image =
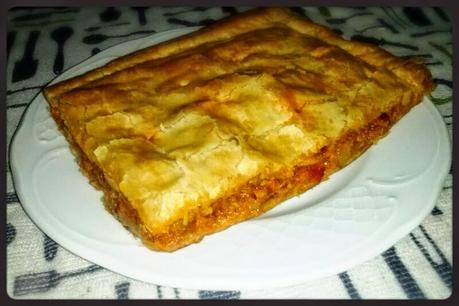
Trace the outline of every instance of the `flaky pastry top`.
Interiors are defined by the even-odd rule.
[[[350,130],[356,130],[398,104],[408,103],[421,96],[429,86],[429,73],[413,61],[397,58],[374,46],[344,40],[329,30],[297,16],[285,9],[270,8],[253,11],[186,36],[121,58],[99,69],[49,88],[45,93],[52,107],[57,109],[70,134],[90,160],[102,169],[111,187],[123,194],[138,212],[145,226],[151,231],[157,231],[181,217],[186,223],[188,215],[197,209],[211,212],[211,202],[229,194],[254,177],[264,177],[298,163],[307,164],[309,158]]]

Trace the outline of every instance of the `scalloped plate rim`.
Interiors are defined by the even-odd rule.
[[[43,222],[30,215],[30,209],[31,202],[27,195],[21,180],[22,175],[17,155],[11,153],[15,151],[19,137],[29,122],[23,123],[33,106],[37,107],[39,93],[27,107],[13,136],[9,150],[10,164],[14,184],[19,198],[26,212],[37,225],[60,244],[76,254],[89,259],[111,270],[140,280],[168,286],[189,288],[218,290],[223,289],[258,289],[291,285],[301,282],[338,273],[353,266],[376,256],[405,236],[416,226],[421,223],[427,214],[431,211],[440,192],[442,184],[447,174],[451,160],[451,145],[445,126],[439,113],[432,103],[425,101],[416,107],[427,108],[442,138],[443,151],[447,151],[448,155],[441,163],[442,168],[435,181],[436,188],[433,188],[428,205],[423,206],[424,210],[409,222],[391,232],[391,238],[379,243],[379,247],[371,250],[363,250],[365,259],[355,257],[343,261],[328,269],[324,269],[318,274],[310,276],[306,275],[296,275],[274,280],[270,279],[260,283],[245,279],[227,281],[216,278],[204,280],[191,275],[187,278],[178,279],[172,275],[163,274],[156,277],[147,276],[144,272],[138,270],[134,271],[130,270],[128,265],[120,266],[125,260],[115,257],[103,262],[98,258],[99,254],[91,249],[81,249],[82,245],[88,247],[88,241],[75,242],[52,232]],[[193,28],[180,28],[168,31],[156,33],[146,37],[124,42],[109,48],[67,70],[64,74],[55,79],[53,83],[75,70],[79,69],[89,60],[97,61],[97,56],[101,57],[105,54],[123,45],[137,41],[149,41],[161,34],[161,37],[176,36],[185,32],[191,32],[199,27]],[[129,247],[139,249],[136,245]]]

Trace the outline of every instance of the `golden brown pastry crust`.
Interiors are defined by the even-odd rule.
[[[119,58],[102,67],[44,89],[52,115],[73,147],[84,173],[90,177],[94,185],[105,192],[106,207],[150,248],[171,251],[200,240],[204,236],[260,214],[289,197],[304,192],[353,160],[386,133],[394,123],[433,88],[430,72],[415,61],[395,57],[376,46],[345,40],[330,30],[282,8],[265,8],[250,11],[219,22],[193,33]]]

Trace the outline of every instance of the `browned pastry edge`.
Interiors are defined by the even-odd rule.
[[[82,75],[46,88],[44,92],[50,106],[53,117],[73,148],[74,153],[78,156],[81,169],[91,180],[93,185],[105,192],[105,207],[146,244],[149,248],[166,251],[171,251],[200,240],[207,234],[219,231],[239,222],[259,215],[287,198],[297,195],[316,185],[353,160],[389,131],[390,127],[415,104],[419,103],[424,95],[433,89],[432,77],[426,67],[411,60],[397,58],[376,46],[362,43],[346,41],[328,29],[299,17],[286,9],[266,8],[251,11],[218,23],[194,33],[139,51],[111,62],[107,65]],[[386,68],[413,87],[410,103],[396,105],[390,112],[383,114],[360,130],[350,130],[316,156],[318,162],[305,164],[299,163],[267,178],[256,178],[251,180],[232,194],[228,194],[213,203],[211,212],[205,215],[194,211],[186,224],[180,219],[169,226],[164,233],[152,235],[143,225],[137,213],[124,196],[111,188],[107,182],[102,171],[85,156],[66,131],[66,127],[60,116],[59,99],[62,94],[89,83],[102,77],[146,61],[163,57],[194,47],[200,44],[228,38],[241,33],[264,27],[268,27],[282,23],[295,30],[320,39],[337,46],[373,65]]]
[[[433,83],[428,69],[423,65],[419,64],[413,59],[406,59],[398,58],[375,45],[367,43],[346,40],[328,28],[313,22],[295,13],[287,8],[257,8],[219,21],[214,24],[191,33],[132,53],[114,60],[103,66],[78,76],[50,86],[44,89],[44,94],[51,105],[57,104],[61,95],[74,89],[121,70],[149,61],[161,58],[190,49],[199,45],[227,39],[240,34],[258,29],[267,28],[277,25],[287,26],[294,30],[311,36],[343,49],[355,56],[374,66],[383,67],[391,71],[417,89],[419,93],[433,89]]]
[[[232,225],[260,215],[286,199],[302,193],[328,178],[333,173],[341,169],[359,156],[386,134],[389,130],[413,105],[405,105],[399,104],[391,109],[389,113],[384,113],[361,129],[349,131],[343,135],[331,146],[323,148],[320,153],[315,156],[315,162],[311,164],[310,157],[307,165],[298,164],[290,169],[285,169],[266,179],[258,178],[252,179],[234,193],[213,201],[211,212],[206,215],[198,213],[191,216],[186,225],[181,218],[170,225],[164,233],[153,235],[144,227],[136,211],[123,195],[111,188],[100,169],[88,159],[78,146],[67,133],[65,126],[57,111],[52,112],[53,116],[69,142],[73,151],[78,158],[81,169],[97,189],[104,191],[104,203],[107,210],[112,214],[135,235],[141,238],[144,244],[153,250],[171,251],[199,241],[206,235],[220,231]]]

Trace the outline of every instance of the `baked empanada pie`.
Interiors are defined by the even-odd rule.
[[[249,11],[221,21],[192,33],[121,57],[102,67],[46,88],[45,93],[52,114],[76,155],[82,171],[95,187],[103,191],[105,206],[115,217],[147,246],[155,250],[172,251],[198,241],[204,237],[240,222],[260,215],[290,197],[303,193],[352,161],[387,133],[392,126],[434,87],[429,70],[415,60],[395,57],[377,46],[345,40],[331,30],[299,16],[285,8],[263,8]]]

